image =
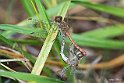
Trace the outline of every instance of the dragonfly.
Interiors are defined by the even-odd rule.
[[[55,22],[56,22],[59,28],[59,30],[62,35],[62,40],[63,42],[62,43],[61,47],[62,51],[61,49],[62,52],[60,54],[62,53],[64,49],[63,48],[64,46],[62,46],[63,45],[64,45],[64,41],[65,37],[67,36],[75,47],[76,48],[80,51],[82,55],[80,57],[86,56],[86,52],[75,43],[70,34],[68,31],[69,29],[69,27],[65,21],[62,21],[62,16],[56,16],[55,18]]]
[[[70,34],[68,31],[69,30],[69,27],[65,21],[62,21],[62,16],[55,16],[54,22],[50,22],[47,24],[48,25],[50,24],[50,27],[52,27],[55,28],[55,25],[57,25],[61,34],[62,34],[62,38],[64,40],[65,39],[65,36],[68,36],[68,37],[72,43],[82,53],[82,57],[86,55],[86,52],[75,43]],[[44,22],[41,21],[38,23],[35,24],[35,26],[37,26],[37,24],[40,25],[39,27],[42,27],[43,26],[43,30],[46,30],[46,31],[43,32],[47,32],[47,30],[46,29],[48,29],[48,28],[44,29],[44,27],[46,27],[46,24],[44,24]],[[32,6],[34,9],[37,15],[37,17],[40,20],[40,15],[38,13],[37,9],[36,9],[35,5],[32,0],[30,2],[31,2]],[[52,28],[50,28],[50,31]],[[31,33],[31,34],[34,34],[34,33]],[[49,27],[49,26],[47,26],[47,27]],[[52,31],[54,31],[54,29]],[[56,31],[56,29],[55,30]],[[48,32],[50,32],[48,31]],[[36,34],[36,33],[35,34]],[[38,35],[39,35],[39,34]]]
[[[60,54],[63,60],[70,66],[74,67],[78,65],[78,61],[84,56],[86,56],[86,52],[75,43],[70,34],[68,31],[69,29],[69,27],[66,22],[62,20],[62,16],[55,16],[55,18],[53,22],[49,22],[48,25],[50,24],[51,29],[50,27],[49,31],[50,30],[52,29],[52,31],[56,30],[55,31],[58,29],[54,29],[56,28],[54,27],[58,28],[59,32],[61,33],[62,37],[62,42],[61,47]],[[74,47],[76,50],[75,52],[74,49],[70,50],[70,54],[73,55],[72,58],[68,57],[66,57],[64,53],[64,49],[65,41],[64,41],[66,37],[68,37],[72,43]],[[45,23],[41,21],[39,24],[37,23],[34,25],[37,26],[38,24],[39,27],[46,27],[46,23]],[[43,31],[44,29],[47,31],[45,32],[50,32],[46,30],[47,28],[46,29],[44,28]],[[32,32],[31,34],[37,34],[33,32]],[[35,8],[34,8],[35,10],[37,9]],[[38,13],[37,16],[39,16]],[[53,29],[51,28],[55,28]],[[34,4],[33,5],[34,7]],[[37,11],[36,12],[37,14]],[[39,19],[40,21],[40,18]]]
[[[62,36],[62,42],[60,54],[61,55],[63,60],[66,61],[67,59],[63,56],[64,48],[65,41],[64,41],[66,37],[66,36],[70,39],[71,43],[76,47],[74,48],[78,48],[76,49],[80,51],[82,55],[79,56],[81,57],[86,56],[86,52],[75,43],[70,34],[68,31],[69,29],[69,27],[65,21],[62,21],[62,16],[56,16],[54,20],[55,21],[50,21],[49,23],[45,22],[42,21],[38,21],[36,19],[34,20],[36,22],[33,22],[32,26],[35,27],[41,27],[40,24],[40,22],[43,24],[41,25],[43,25],[41,29],[43,30],[38,29],[40,28],[35,28],[40,30],[36,31],[38,32],[33,32],[30,34],[34,34],[38,37],[42,36],[42,38],[44,34],[50,32],[46,30],[46,27],[50,26],[48,25],[50,24],[52,30],[53,31],[57,29],[52,29],[54,27],[58,28],[58,29]],[[33,21],[32,19],[28,19],[31,21],[32,20]],[[45,33],[43,34],[39,32],[41,32]]]
[[[74,48],[76,47],[72,44],[69,49],[69,57],[68,57],[62,52],[61,54],[63,58],[63,59],[67,65],[61,72],[60,70],[60,76],[63,77],[65,73],[68,68],[71,68],[71,72],[74,73],[78,67],[78,65],[80,61],[83,57],[82,58],[82,53],[76,48]],[[62,43],[62,50],[64,46],[63,47],[64,43]],[[62,42],[63,42],[63,41],[62,40]]]
[[[70,34],[68,31],[69,29],[69,27],[65,21],[62,21],[62,16],[56,16],[55,18],[55,22],[56,22],[59,28],[59,30],[62,36],[62,40],[60,54],[65,63],[69,65],[63,69],[60,73],[60,74],[62,78],[64,74],[69,67],[71,67],[73,71],[75,71],[81,59],[85,56],[86,56],[86,52],[75,43]],[[64,54],[65,38],[67,36],[69,38],[72,43],[72,45],[70,47],[69,53],[69,57],[65,57],[67,56]]]

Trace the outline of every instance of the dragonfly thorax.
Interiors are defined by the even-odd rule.
[[[67,62],[70,66],[78,66],[79,61],[77,57],[75,55],[73,58],[69,58]]]

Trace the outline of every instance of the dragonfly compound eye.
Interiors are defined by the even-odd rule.
[[[55,18],[55,22],[56,22],[60,23],[62,20],[62,16],[56,16]]]

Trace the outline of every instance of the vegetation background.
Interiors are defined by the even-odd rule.
[[[26,83],[24,82],[33,83],[42,83],[40,82],[47,83],[84,83],[123,83],[124,81],[124,23],[124,19],[123,21],[124,15],[124,0],[0,0],[0,59],[0,83]],[[71,68],[67,70],[63,78],[61,78],[58,72],[67,66],[62,59],[60,55],[61,40],[62,38],[58,31],[53,23],[52,27],[50,21],[54,21],[55,16],[62,16],[67,23],[70,27],[70,32],[72,37],[78,45],[84,49],[87,53],[86,57],[81,60],[79,66],[78,64],[79,69],[77,69],[72,75],[72,70]],[[65,53],[68,57],[69,47],[71,43],[67,37],[66,39]]]

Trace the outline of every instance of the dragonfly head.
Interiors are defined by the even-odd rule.
[[[62,20],[62,16],[56,16],[55,18],[55,22],[56,22],[60,23]]]

